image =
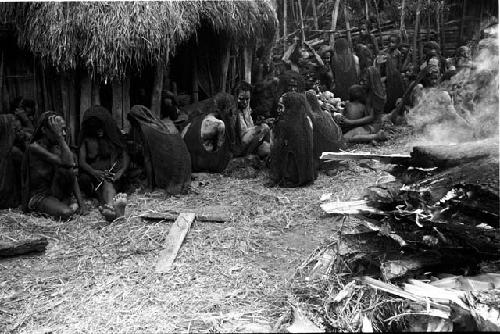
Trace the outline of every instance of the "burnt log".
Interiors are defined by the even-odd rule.
[[[415,146],[411,155],[411,165],[421,167],[428,168],[432,167],[449,168],[456,166],[462,165],[466,163],[475,161],[478,159],[494,156],[498,157],[499,144],[497,139],[488,139],[479,141],[463,143],[458,145],[439,145]]]
[[[29,240],[14,242],[10,242],[0,241],[0,258],[14,257],[15,256],[44,252],[48,243],[47,238],[38,238],[40,239]]]

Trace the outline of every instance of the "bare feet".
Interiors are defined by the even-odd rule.
[[[109,222],[113,221],[116,217],[115,209],[111,206],[107,204],[103,206],[105,207],[99,206],[98,209],[101,213],[105,219],[105,220]]]
[[[127,194],[123,193],[118,193],[114,198],[113,206],[116,214],[116,218],[124,217],[125,213],[125,209],[128,202],[127,199]]]

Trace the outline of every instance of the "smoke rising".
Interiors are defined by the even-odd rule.
[[[423,140],[432,144],[450,144],[487,138],[498,137],[499,127],[499,84],[498,25],[485,30],[486,37],[479,42],[472,60],[472,68],[462,69],[448,81],[444,82],[437,88],[424,89],[420,102],[409,112],[408,119],[409,124],[413,126],[415,130],[423,135]]]

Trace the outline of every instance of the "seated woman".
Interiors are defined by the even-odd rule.
[[[38,126],[35,130],[30,144],[24,155],[22,173],[22,202],[24,211],[39,213],[62,219],[69,219],[78,209],[82,213],[86,213],[76,176],[77,166],[74,160],[74,156],[65,140],[66,128],[64,119],[53,112],[42,113]],[[78,205],[71,203],[72,193],[76,198]]]
[[[100,106],[94,106],[84,113],[80,138],[79,151],[80,173],[79,180],[82,190],[89,196],[96,195],[101,205],[99,208],[106,220],[110,221],[123,216],[127,202],[126,194],[117,194],[116,188],[123,185],[122,178],[129,165],[129,157],[120,131],[108,110]]]
[[[285,94],[279,99],[278,110],[278,117],[272,132],[270,162],[270,173],[272,184],[284,187],[297,187],[306,185],[314,181],[316,174],[314,165],[313,140],[313,123],[309,116],[311,113],[309,106],[304,95],[294,92],[290,92]]]
[[[160,112],[161,122],[166,126],[162,129],[171,134],[179,134],[179,131],[174,123],[177,119],[179,115],[179,111],[177,102],[174,94],[170,92],[166,92],[162,97],[161,108]]]
[[[21,197],[21,184],[20,175],[23,153],[26,147],[24,138],[24,134],[20,122],[14,115],[8,114],[2,114],[0,117],[0,209],[17,207],[20,203]]]
[[[186,144],[191,156],[192,172],[199,172],[220,173],[226,168],[231,158],[233,153],[240,151],[241,138],[236,133],[236,111],[237,107],[234,98],[230,95],[226,93],[219,93],[212,98],[208,99],[194,116],[183,130],[181,134]]]
[[[131,125],[131,129],[130,133],[135,142],[139,144],[140,150],[139,164],[144,165],[147,181],[147,190],[151,191],[156,187],[164,189],[167,194],[178,194],[188,192],[191,180],[191,162],[189,153],[186,145],[179,133],[174,131],[148,109],[144,106],[140,105],[135,105],[131,109],[127,116]],[[167,106],[163,103],[161,113],[166,113],[163,109]]]
[[[381,141],[387,139],[384,133],[380,128],[380,118],[375,112],[372,106],[366,103],[366,91],[361,85],[354,85],[349,88],[349,100],[342,114],[337,119],[341,124],[344,133],[344,137],[347,142],[354,143],[369,143],[373,141]]]

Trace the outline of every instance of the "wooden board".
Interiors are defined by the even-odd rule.
[[[29,240],[14,242],[0,242],[0,258],[9,257],[27,254],[35,253],[39,253],[45,251],[48,242],[46,238],[38,238],[40,239]]]
[[[367,152],[323,152],[320,158],[322,160],[354,160],[371,159],[375,159],[380,161],[384,163],[398,164],[402,163],[409,162],[411,158],[410,154],[375,154]]]
[[[386,215],[386,213],[370,206],[366,200],[356,200],[358,201],[338,202],[333,201],[321,204],[321,209],[327,213],[332,214],[342,214],[346,215],[351,214],[358,215],[366,213],[370,213],[377,214]]]
[[[177,219],[179,212],[172,210],[165,212],[147,212],[140,215],[139,217],[148,220],[158,220],[156,221],[162,220],[173,221]],[[227,222],[231,218],[227,215],[216,215],[208,213],[209,214],[202,214],[204,213],[195,216],[198,221],[206,222],[221,223]]]
[[[165,273],[169,271],[172,267],[175,259],[186,235],[190,228],[194,220],[196,215],[193,213],[181,213],[171,227],[169,233],[166,238],[165,242],[166,248],[160,252],[159,259],[156,266],[155,273]]]

